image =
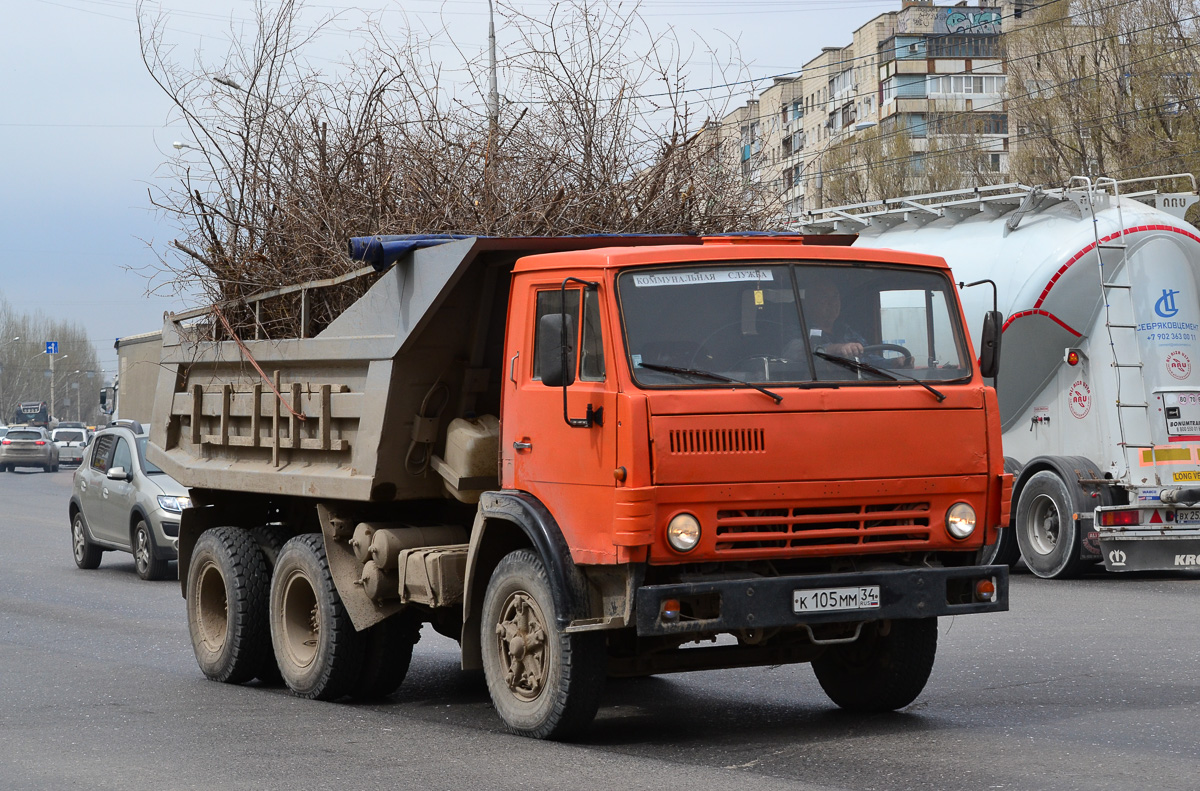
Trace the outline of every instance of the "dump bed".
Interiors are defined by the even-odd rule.
[[[702,243],[697,237],[600,236],[547,238],[375,237],[351,245],[351,255],[372,265],[340,277],[284,288],[247,298],[241,308],[255,311],[269,300],[300,297],[300,337],[270,338],[260,323],[237,339],[223,323],[221,305],[166,317],[148,457],[188,488],[313,497],[324,500],[387,501],[441,496],[444,477],[429,472],[430,458],[444,437],[448,420],[461,415],[499,415],[502,354],[510,272],[522,255],[589,248]],[[313,337],[306,337],[311,296],[357,277],[378,278],[367,292]]]

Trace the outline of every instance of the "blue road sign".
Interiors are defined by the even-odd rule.
[[[47,341],[46,344],[45,354],[58,354],[58,342],[54,341]]]

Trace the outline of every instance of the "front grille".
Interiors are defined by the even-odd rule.
[[[760,428],[746,428],[744,429],[689,429],[669,431],[669,445],[671,454],[716,454],[739,453],[765,453],[765,430]]]
[[[717,513],[716,548],[718,552],[759,554],[763,550],[784,551],[799,548],[832,548],[867,545],[874,551],[911,550],[929,542],[929,502],[777,508],[750,510],[722,510]]]

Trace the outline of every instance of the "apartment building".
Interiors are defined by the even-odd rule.
[[[848,46],[828,47],[804,64],[799,77],[776,78],[771,86],[721,120],[718,126],[737,131],[741,144],[736,151],[742,177],[770,187],[777,194],[782,216],[795,217],[825,204],[827,163],[837,153],[838,171],[872,166],[867,160],[851,166],[841,147],[869,137],[881,142],[903,134],[912,190],[921,190],[925,173],[935,165],[968,178],[982,175],[1002,179],[1008,167],[1009,137],[1005,100],[1007,78],[1002,43],[1003,31],[1032,20],[1031,3],[1015,0],[937,5],[931,0],[900,0],[899,10],[882,14],[855,30]]]

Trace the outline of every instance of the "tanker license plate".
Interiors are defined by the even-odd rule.
[[[1176,524],[1185,525],[1193,525],[1200,524],[1200,509],[1180,509],[1176,511],[1175,518]]]
[[[867,609],[877,609],[880,605],[880,586],[862,586],[856,587],[799,590],[793,591],[793,609],[795,613],[816,612]]]

